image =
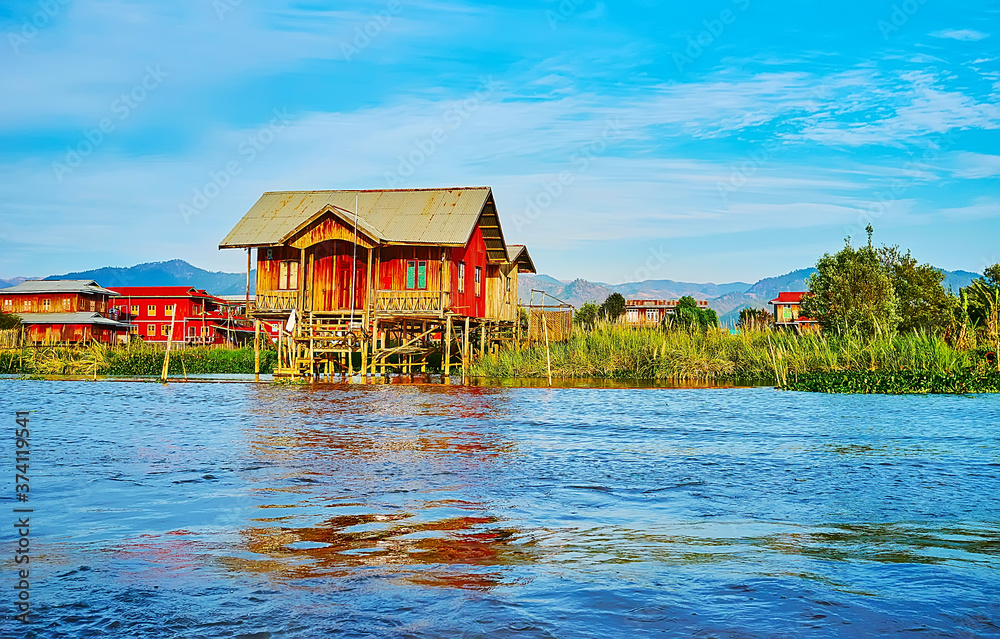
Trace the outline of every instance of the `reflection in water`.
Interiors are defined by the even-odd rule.
[[[916,632],[924,636],[1000,637],[1000,531],[994,505],[1000,490],[1000,397],[860,397],[782,393],[767,389],[532,389],[409,384],[274,386],[61,383],[58,394],[38,383],[7,380],[1,398],[21,406],[36,402],[46,451],[31,491],[45,522],[33,540],[37,553],[36,611],[46,624],[43,637],[251,636],[497,637],[684,636],[878,636]]]

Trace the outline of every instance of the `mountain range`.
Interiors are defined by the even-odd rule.
[[[246,293],[246,273],[233,273],[208,271],[194,266],[183,260],[176,259],[163,262],[145,263],[130,267],[105,267],[93,270],[55,275],[44,278],[48,280],[61,279],[92,279],[107,288],[130,286],[170,286],[183,285],[205,290],[216,295],[237,295]],[[255,293],[256,271],[252,269],[250,278],[251,293]]]
[[[776,277],[765,278],[752,284],[744,282],[716,283],[693,283],[668,280],[652,280],[614,284],[577,279],[569,281],[559,280],[546,275],[521,274],[518,280],[519,297],[523,303],[542,300],[539,291],[577,307],[588,301],[601,302],[613,293],[618,292],[628,299],[673,299],[688,295],[700,300],[708,300],[724,325],[734,325],[742,308],[763,308],[782,291],[806,290],[808,277],[817,271],[813,268],[804,268]],[[183,285],[203,289],[217,295],[239,295],[245,292],[246,274],[207,271],[178,259],[162,262],[145,263],[130,267],[107,267],[86,271],[49,276],[43,279],[93,279],[103,286],[113,289],[117,286],[160,286]],[[944,286],[956,292],[980,275],[960,270],[945,272]],[[27,278],[17,277],[9,280],[0,280],[0,288],[16,285]],[[255,271],[251,271],[251,294],[255,288]]]

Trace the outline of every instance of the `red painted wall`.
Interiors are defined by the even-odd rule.
[[[464,248],[451,248],[450,262],[451,274],[451,310],[459,314],[480,318],[486,316],[486,281],[488,260],[485,243],[482,237],[478,224],[472,236]],[[465,262],[465,281],[464,292],[459,292],[459,262]],[[481,269],[481,281],[479,287],[479,295],[476,297],[475,280],[475,269],[478,265]]]

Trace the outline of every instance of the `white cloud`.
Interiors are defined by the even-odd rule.
[[[952,39],[962,41],[978,41],[989,37],[989,34],[969,29],[946,29],[930,33],[932,37],[944,39]]]
[[[966,152],[961,152],[953,155],[952,159],[953,165],[951,172],[957,177],[968,179],[979,179],[1000,176],[1000,156]]]

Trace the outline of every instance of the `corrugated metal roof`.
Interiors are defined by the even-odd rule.
[[[128,328],[127,324],[122,323],[106,318],[95,312],[73,312],[69,313],[17,313],[23,324],[93,324],[113,326]]]
[[[445,189],[307,191],[266,192],[243,217],[220,244],[220,248],[276,245],[285,241],[302,226],[329,210],[349,223],[353,222],[357,197],[359,228],[377,241],[396,243],[465,245],[483,209],[491,197],[491,187],[462,187]]]
[[[95,280],[28,280],[11,287],[0,289],[0,294],[39,294],[62,293],[81,293],[100,294],[112,296],[118,296],[116,292],[100,287]]]
[[[535,273],[536,271],[532,261],[524,245],[507,245],[506,250],[509,262],[517,263],[519,268],[519,272],[524,272]]]
[[[204,297],[212,298],[212,295],[203,290],[198,289],[188,286],[132,286],[128,287],[118,287],[114,290],[122,297]]]

